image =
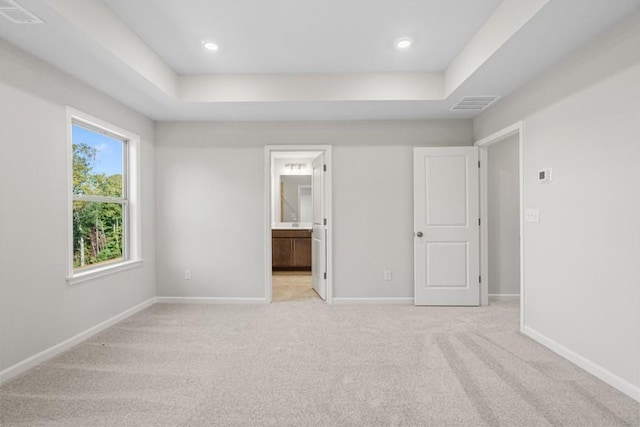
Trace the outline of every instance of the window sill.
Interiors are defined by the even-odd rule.
[[[66,278],[66,280],[69,285],[73,285],[93,280],[102,277],[114,274],[123,271],[128,270],[142,266],[143,260],[131,260],[105,266],[78,273]]]

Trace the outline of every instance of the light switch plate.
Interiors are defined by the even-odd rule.
[[[539,223],[539,209],[535,208],[527,208],[525,212],[525,218],[526,222],[533,223]]]

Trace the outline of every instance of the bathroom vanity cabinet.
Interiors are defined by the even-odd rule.
[[[311,230],[305,229],[274,229],[272,232],[272,270],[311,270]]]

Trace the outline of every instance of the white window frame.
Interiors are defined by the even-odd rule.
[[[67,106],[67,175],[68,213],[67,217],[68,235],[67,283],[73,285],[141,266],[143,261],[141,255],[141,239],[139,191],[140,175],[140,136],[75,109]],[[114,198],[98,196],[84,196],[78,197],[73,194],[73,147],[72,128],[74,124],[112,136],[123,141],[123,180],[123,198]],[[116,261],[86,267],[81,270],[73,270],[73,204],[74,200],[121,203],[123,207],[123,238],[124,242],[123,259]]]

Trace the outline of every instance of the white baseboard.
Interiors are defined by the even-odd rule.
[[[0,384],[1,384],[37,365],[63,352],[87,339],[113,325],[138,312],[156,303],[156,298],[154,297],[121,313],[86,330],[68,339],[15,364],[7,368],[0,372]]]
[[[156,297],[156,301],[159,303],[194,304],[262,304],[266,303],[265,298],[253,298],[231,297]]]
[[[389,304],[410,305],[414,305],[414,297],[401,297],[379,298],[363,298],[341,297],[334,297],[332,301],[335,304]]]
[[[520,294],[489,294],[488,296],[490,300],[495,300],[493,301],[500,300],[513,300],[518,299],[520,298]]]
[[[540,333],[527,326],[522,329],[524,334],[568,360],[608,384],[635,400],[640,402],[640,388],[634,385],[606,369]]]

